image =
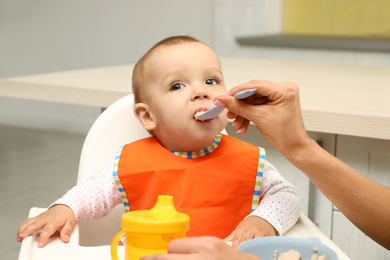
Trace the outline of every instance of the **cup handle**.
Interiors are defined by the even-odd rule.
[[[121,230],[115,235],[111,243],[111,256],[112,260],[119,260],[117,252],[117,249],[120,238],[124,235],[125,231],[123,230]]]

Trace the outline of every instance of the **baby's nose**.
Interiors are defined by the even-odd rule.
[[[207,93],[203,93],[205,94],[200,94],[195,96],[194,99],[208,99],[208,97],[209,97]]]
[[[199,87],[195,89],[193,94],[193,98],[194,100],[199,99],[208,99],[209,97],[209,95],[205,89],[206,88],[200,87]]]

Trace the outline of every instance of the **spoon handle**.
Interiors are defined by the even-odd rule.
[[[196,116],[196,119],[201,121],[208,120],[214,118],[220,114],[225,108],[223,107],[214,105],[213,107],[206,111],[202,114]],[[254,89],[250,89],[241,91],[235,94],[234,97],[234,98],[239,99],[244,99],[254,94],[257,90],[255,87]]]

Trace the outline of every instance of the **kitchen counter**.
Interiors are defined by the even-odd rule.
[[[390,96],[390,67],[346,65],[258,59],[231,57],[222,57],[221,60],[227,88],[229,89],[241,83],[256,79],[284,82],[295,82],[300,86],[301,104],[306,129],[311,131],[356,136],[390,140],[390,104],[388,100]],[[107,107],[122,96],[131,93],[131,77],[133,65],[118,66],[79,70],[9,78],[0,79],[0,96],[31,99],[103,107]]]
[[[255,46],[260,47],[264,46],[269,47],[301,48],[308,49],[325,49],[336,50],[359,51],[382,52],[390,52],[390,38],[372,37],[359,37],[347,36],[315,35],[281,34],[269,34],[271,35],[247,36],[239,37],[236,39],[239,44],[243,46]]]

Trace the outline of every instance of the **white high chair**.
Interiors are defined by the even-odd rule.
[[[136,118],[133,112],[134,97],[132,93],[118,100],[103,112],[94,123],[89,131],[84,143],[81,154],[78,173],[77,184],[81,184],[94,174],[98,174],[106,167],[113,163],[117,151],[121,145],[146,137],[151,136],[141,125]],[[124,212],[123,204],[115,207],[109,215],[101,219],[86,223],[80,223],[80,244],[86,246],[106,245],[110,243],[112,238],[120,229],[121,216]],[[101,230],[106,230],[103,236]]]
[[[133,112],[134,94],[129,94],[116,101],[102,113],[94,123],[89,131],[84,143],[81,154],[78,173],[77,184],[81,184],[94,174],[98,174],[106,167],[113,163],[116,152],[121,145],[146,137],[151,135],[145,130],[144,130],[136,118]],[[116,232],[120,230],[121,216],[124,212],[124,208],[122,204],[117,206],[104,218],[86,223],[77,224],[71,237],[71,241],[67,244],[62,243],[59,237],[51,238],[48,243],[44,248],[40,249],[36,248],[37,234],[25,239],[22,244],[19,256],[19,260],[32,259],[52,259],[55,253],[55,259],[68,259],[76,252],[81,255],[85,255],[92,256],[96,259],[108,259],[109,255],[109,249],[107,248]],[[35,216],[47,209],[39,208],[32,208],[29,213],[29,217]]]
[[[150,136],[148,132],[144,130],[135,117],[133,111],[133,94],[123,97],[110,106],[100,115],[91,128],[84,143],[81,154],[77,183],[79,184],[83,182],[91,176],[99,173],[106,167],[113,163],[116,152],[119,147],[126,143]],[[124,211],[123,205],[117,205],[107,217],[87,223],[81,223],[76,225],[69,243],[63,243],[58,235],[52,236],[48,241],[44,248],[38,248],[37,244],[39,236],[39,232],[25,239],[22,243],[19,256],[19,260],[49,260],[54,259],[59,260],[63,259],[66,260],[70,259],[74,260],[85,259],[104,260],[111,259],[110,252],[110,242],[116,232],[120,230],[121,219],[120,218]],[[349,259],[346,255],[303,214],[301,214],[300,218],[295,226],[286,232],[285,236],[290,236],[306,238],[307,237],[316,237],[320,239],[322,243],[332,248],[337,254],[340,260]],[[34,217],[47,209],[41,208],[32,208],[29,213],[29,217]],[[123,254],[123,248],[119,247],[118,254]]]

